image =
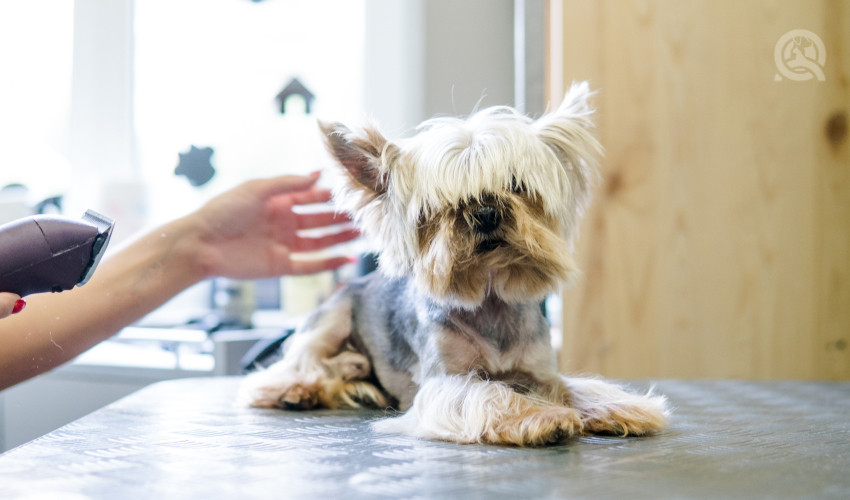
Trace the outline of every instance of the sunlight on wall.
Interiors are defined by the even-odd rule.
[[[161,219],[171,216],[174,200],[187,199],[187,209],[197,205],[196,199],[228,187],[244,179],[287,173],[305,173],[325,167],[328,161],[315,122],[315,117],[338,121],[362,121],[364,10],[363,1],[329,0],[314,2],[277,1],[256,3],[227,0],[193,0],[189,1],[147,0],[136,3],[135,106],[139,159],[145,182],[157,188],[152,192],[154,218]],[[191,145],[214,148],[213,164],[218,172],[213,182],[199,191],[172,174],[180,152],[188,151]],[[292,78],[297,78],[316,95],[311,117],[304,114],[304,105],[291,100],[284,116],[275,97]]]
[[[34,187],[34,196],[45,197],[59,193],[67,186],[71,169],[65,157],[67,153],[67,124],[71,83],[71,76],[74,2],[65,0],[41,0],[37,1],[15,0],[0,2],[0,112],[0,187],[13,183],[22,183]]]
[[[314,118],[359,123],[363,117],[363,62],[365,0],[276,1],[258,2],[227,0],[162,0],[126,1],[131,8],[107,15],[95,5],[64,0],[13,0],[0,3],[0,158],[0,187],[15,182],[31,187],[33,201],[49,196],[66,195],[66,208],[102,203],[105,208],[132,198],[147,206],[140,209],[114,208],[127,228],[139,229],[130,220],[136,211],[141,223],[157,223],[192,210],[210,196],[249,178],[287,173],[307,173],[329,165]],[[103,160],[99,141],[109,141],[98,129],[80,133],[79,128],[116,116],[108,107],[132,101],[130,141],[129,166]],[[214,148],[213,164],[218,173],[210,184],[197,189],[173,174],[180,155],[194,146]],[[78,29],[133,32],[103,37],[92,31],[82,41],[127,39],[133,42],[105,67],[98,67],[99,56],[81,52],[84,60],[74,60],[74,26]],[[126,88],[111,85],[107,90],[120,94],[107,99],[82,89],[72,94],[72,84],[93,85],[107,80],[121,65],[132,69],[132,83]],[[310,115],[304,114],[304,105],[291,98],[284,116],[275,96],[296,77],[316,96]],[[90,100],[76,103],[86,119],[74,122],[72,101],[78,94]],[[87,138],[85,154],[74,154],[72,137]],[[120,18],[123,12],[131,12],[132,22]]]

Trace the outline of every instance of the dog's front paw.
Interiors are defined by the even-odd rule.
[[[570,404],[580,412],[584,433],[592,433],[641,436],[654,433],[665,427],[670,414],[665,397],[649,394],[632,394],[615,385],[598,379],[564,378],[571,393]]]
[[[401,433],[422,438],[442,440],[465,444],[471,443],[504,444],[522,446],[537,446],[561,442],[582,432],[583,426],[580,412],[573,408],[554,404],[516,392],[508,384],[480,379],[474,374],[433,377],[426,381],[415,396],[412,407],[401,416],[377,421],[372,425],[376,431],[384,433]]]
[[[562,442],[581,433],[584,425],[580,417],[579,412],[571,408],[556,406],[550,407],[529,407],[526,412],[487,429],[482,436],[481,442],[493,444],[509,444],[521,446],[540,446]]]

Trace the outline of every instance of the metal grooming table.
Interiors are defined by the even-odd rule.
[[[681,498],[850,498],[850,383],[699,381],[658,381],[655,389],[667,395],[676,409],[669,428],[657,436],[646,438],[585,437],[557,446],[537,449],[453,444],[373,433],[367,423],[381,413],[344,411],[288,412],[240,408],[232,405],[239,378],[188,379],[158,383],[27,444],[0,455],[0,498],[320,498]],[[646,383],[633,383],[633,388],[646,388]]]

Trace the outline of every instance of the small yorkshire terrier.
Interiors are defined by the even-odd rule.
[[[463,443],[542,445],[589,433],[644,435],[664,427],[668,413],[663,396],[636,395],[600,379],[564,377],[558,373],[549,328],[539,306],[542,299],[579,273],[572,256],[573,242],[596,175],[601,148],[593,134],[588,85],[573,84],[560,108],[534,121],[505,106],[483,109],[466,119],[438,117],[423,123],[413,138],[391,142],[371,125],[355,132],[340,124],[320,124],[329,150],[341,167],[344,181],[334,194],[336,202],[380,250],[378,271],[348,285],[315,310],[286,344],[282,360],[245,378],[240,396],[254,407],[292,409],[367,407],[394,408],[406,413],[374,422],[375,430]]]

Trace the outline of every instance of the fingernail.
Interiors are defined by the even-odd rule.
[[[18,299],[15,303],[13,307],[12,314],[16,314],[20,312],[25,308],[26,304],[26,302],[22,299]]]

